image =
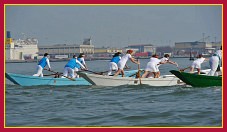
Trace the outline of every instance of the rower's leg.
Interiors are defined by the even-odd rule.
[[[198,74],[199,76],[200,74],[200,68],[197,68]]]
[[[118,69],[118,70],[114,75],[114,76],[118,76],[120,74],[121,70],[122,69]]]
[[[149,72],[147,71],[145,71],[141,78],[143,78],[147,77],[147,76]]]
[[[124,77],[124,70],[121,70],[122,77]]]

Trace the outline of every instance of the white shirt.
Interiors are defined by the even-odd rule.
[[[164,63],[165,62],[169,60],[168,58],[164,57],[160,59],[160,62]],[[158,67],[161,65],[163,64],[159,64]]]
[[[220,58],[221,61],[222,59],[222,50],[218,50],[214,53],[217,54]]]
[[[82,62],[83,65],[86,65],[84,58],[80,58]]]
[[[151,59],[150,57],[150,60],[147,64],[146,69],[145,67],[145,71],[156,72],[158,72],[159,71],[157,63],[158,65],[160,62],[161,61],[157,58],[152,57]]]
[[[200,64],[204,62],[205,58],[202,57],[197,59],[193,62],[195,63],[200,65]]]
[[[165,62],[169,60],[168,58],[164,57],[160,59],[160,62]]]
[[[76,63],[77,63],[84,69],[85,69],[84,65],[81,64],[80,61],[79,62],[76,58]],[[84,63],[84,60],[83,61]]]
[[[149,62],[155,65],[159,64],[159,63],[162,61],[157,58],[152,57],[152,59],[151,57]]]
[[[47,57],[46,60],[48,68],[51,68],[50,65],[49,59]]]
[[[121,65],[125,65],[128,60],[129,59],[133,57],[129,54],[125,54],[127,55],[124,55],[118,63],[119,64],[120,62]]]

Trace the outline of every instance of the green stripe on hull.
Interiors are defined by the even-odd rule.
[[[171,70],[170,72],[176,76],[180,79],[187,84],[192,86],[195,87],[201,87],[218,86],[222,86],[222,77],[216,76],[212,76],[200,75],[188,73],[176,71],[177,70]]]

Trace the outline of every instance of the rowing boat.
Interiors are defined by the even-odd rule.
[[[218,76],[210,76],[201,74],[201,75],[189,73],[177,71],[175,70],[173,70],[169,71],[180,79],[187,84],[192,86],[195,87],[201,87],[218,86],[222,86],[222,77]]]
[[[6,78],[10,80],[12,82],[17,85],[24,86],[32,86],[47,85],[60,86],[77,85],[91,85],[91,83],[90,83],[83,78],[79,77],[81,78],[69,79],[71,78],[62,78],[44,77],[37,77],[29,75],[25,75],[12,73],[5,73]],[[135,72],[138,70],[131,70],[129,71],[125,71],[125,75],[128,76],[135,74]]]
[[[92,85],[84,79],[82,78],[75,78],[75,80],[71,80],[67,78],[61,78],[45,77],[37,77],[29,75],[25,75],[10,73],[5,73],[6,78],[8,79],[15,84],[22,86],[30,86],[47,85],[61,86],[72,85]]]
[[[141,84],[143,84],[151,86],[170,86],[179,85],[180,80],[175,76],[173,75],[164,75],[159,78],[142,78],[139,79],[134,77],[124,77],[116,76],[118,77],[112,76],[108,76],[92,74],[87,73],[83,72],[79,73],[78,74],[86,80],[93,85],[104,86],[112,86],[129,85],[140,85],[140,79],[141,79]]]

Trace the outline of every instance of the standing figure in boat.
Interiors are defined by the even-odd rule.
[[[66,78],[64,76],[68,77],[66,76],[68,76],[72,78],[76,78],[75,77],[79,78],[79,74],[78,76],[76,73],[79,69],[80,68],[86,69],[85,68],[77,59],[76,55],[73,55],[73,58],[69,60],[67,64],[65,65],[62,78]],[[78,64],[80,66],[78,69]]]
[[[144,74],[143,73],[142,78],[147,78],[151,75],[149,74],[153,74],[154,76],[154,78],[158,78],[158,73],[159,71],[158,66],[159,64],[163,64],[167,62],[160,62],[162,61],[157,58],[160,57],[156,54],[153,54],[155,55],[151,55],[153,56],[151,57],[149,62],[147,63]]]
[[[77,59],[81,64],[84,64],[82,65],[86,68],[84,69],[88,69],[88,68],[85,62],[84,57],[85,59],[85,54],[84,53],[80,53]],[[79,69],[80,67],[80,65],[76,65],[78,66]]]
[[[126,64],[129,59],[134,63],[137,64],[141,64],[139,62],[134,59],[131,55],[133,54],[133,50],[127,50],[126,54],[122,57],[118,63],[118,71],[113,75],[115,76],[119,75],[121,73],[123,78],[124,75],[124,68]]]
[[[43,77],[43,70],[46,65],[47,65],[49,69],[48,68],[49,72],[51,69],[49,61],[49,57],[48,53],[45,53],[44,56],[39,62],[37,66],[37,73],[32,76],[36,76]]]
[[[118,66],[117,65],[121,58],[120,56],[121,52],[118,52],[114,54],[113,57],[109,63],[109,70],[107,74],[108,75],[112,75],[112,71],[117,71],[118,70]]]
[[[178,64],[175,62],[169,60],[170,56],[169,54],[165,54],[163,58],[160,59],[160,62],[166,64],[167,63],[175,65],[178,67]],[[159,66],[163,65],[161,64],[157,65],[158,68],[157,77],[160,77],[160,73]]]
[[[213,76],[218,76],[218,73],[217,72],[221,71],[220,68],[220,66],[222,62],[222,45],[219,50],[218,50],[210,57],[209,62],[211,70],[210,71],[208,74],[208,75]]]
[[[189,70],[190,73],[194,73],[194,69],[197,69],[197,73],[200,74],[201,68],[201,64],[204,62],[206,62],[204,61],[208,59],[204,58],[202,54],[199,54],[197,57],[197,59],[193,61],[192,65],[186,68],[179,70],[182,71],[183,71],[190,68],[190,72]]]

